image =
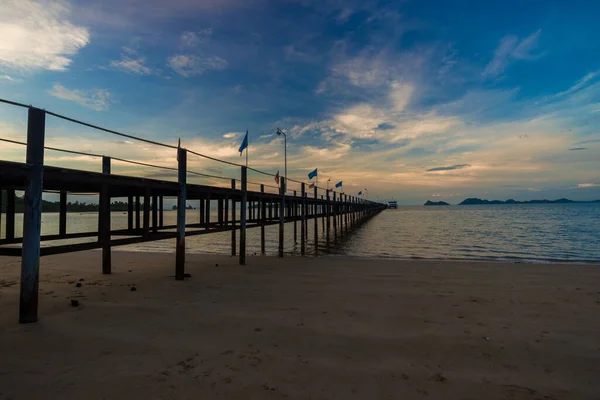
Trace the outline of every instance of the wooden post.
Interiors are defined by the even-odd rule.
[[[285,207],[285,183],[286,178],[281,176],[280,194],[281,198],[279,212],[280,210],[279,223],[279,240],[278,253],[279,257],[284,257],[284,229]]]
[[[246,265],[246,223],[247,201],[247,167],[242,165],[241,170],[241,187],[242,195],[240,209],[240,228],[239,265]]]
[[[59,226],[59,235],[63,236],[66,235],[67,215],[67,192],[65,191],[61,191],[60,193]]]
[[[185,274],[185,241],[186,219],[187,186],[187,150],[182,148],[178,148],[178,154],[177,158],[178,162],[178,175],[179,191],[177,201],[177,231],[176,254],[176,263],[175,274],[176,280],[184,280]]]
[[[29,106],[28,115],[26,162],[28,166],[24,198],[23,236],[22,245],[21,268],[20,301],[19,318],[19,323],[29,323],[37,321],[38,301],[39,271],[41,232],[42,199],[45,129],[45,111]],[[14,202],[14,190],[13,195],[8,197]]]
[[[305,237],[305,233],[306,225],[305,227],[306,213],[306,206],[305,187],[305,183],[301,183],[301,255],[305,255],[305,244],[306,246]]]
[[[140,214],[141,204],[140,197],[139,195],[135,197],[136,201],[135,199],[136,206],[135,204],[135,227],[139,234],[140,224]]]
[[[317,188],[315,184],[314,191],[314,228],[314,238],[315,256],[318,252],[318,200]]]
[[[0,186],[0,227],[1,227],[2,213],[2,204],[3,190]],[[0,239],[2,235],[1,232],[1,228],[0,229]]]
[[[210,222],[211,202],[211,194],[209,193],[207,193],[207,195],[205,207],[205,218],[206,230],[209,230]]]
[[[161,229],[164,225],[164,200],[162,194],[159,198],[159,226]]]
[[[110,196],[110,189],[108,183],[103,183],[101,188],[100,199],[100,240],[102,243],[102,270],[103,274],[111,274],[111,250],[110,243],[111,237],[110,233],[111,229],[111,218],[110,205],[111,201]],[[102,173],[105,175],[110,175],[111,171],[111,162],[110,157],[104,156],[102,158]]]
[[[232,226],[231,231],[231,255],[234,256],[236,255],[236,201],[235,196],[232,196],[232,200],[231,211],[232,212],[231,219]],[[236,188],[236,183],[235,179],[231,179],[231,187],[234,191]]]
[[[158,196],[153,194],[152,199],[152,230],[154,233],[158,232]]]
[[[150,188],[146,188],[145,191],[144,196],[143,219],[143,234],[142,232],[143,237],[147,237],[149,236],[150,228]]]
[[[6,215],[5,238],[8,239],[15,239],[15,189],[6,189],[7,196]]]
[[[220,198],[218,200],[218,222],[219,226],[222,226],[223,224],[223,200],[224,199]]]
[[[131,231],[133,230],[133,209],[134,211],[133,204],[133,196],[129,195],[131,196],[128,196],[128,230]]]
[[[293,210],[294,210],[292,214],[292,215],[294,219],[294,227],[293,225],[294,233],[294,242],[296,245],[297,241],[297,223],[296,219],[297,215],[297,203],[296,201],[297,191],[292,192],[294,193]]]
[[[226,196],[224,200],[224,210],[223,215],[224,220],[224,224],[227,228],[229,225],[229,196]]]
[[[327,244],[329,244],[330,236],[330,199],[329,190],[327,190],[326,195],[325,213],[326,215],[326,240]]]
[[[333,192],[332,209],[332,214],[333,214],[332,218],[334,235],[334,241],[337,240],[337,209],[336,192]]]
[[[200,219],[200,223],[202,226],[205,222],[205,202],[203,198],[200,198],[199,201],[199,207]]]
[[[261,196],[260,205],[260,209],[261,231],[261,254],[265,255],[265,219],[266,209],[264,197]],[[261,184],[260,189],[262,194],[264,194],[264,184]]]

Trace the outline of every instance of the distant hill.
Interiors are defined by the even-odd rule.
[[[423,205],[428,206],[449,206],[450,204],[443,201],[436,201],[438,202],[430,201],[429,200]]]
[[[467,198],[458,205],[479,205],[512,204],[556,204],[579,203],[589,203],[600,202],[600,200],[590,201],[574,201],[566,198],[562,198],[555,200],[540,200],[518,201],[511,199],[505,201],[497,200],[488,200],[476,198]]]

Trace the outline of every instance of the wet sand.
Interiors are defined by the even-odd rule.
[[[174,254],[113,252],[113,275],[102,275],[99,250],[43,258],[40,288],[40,322],[23,326],[17,323],[20,259],[0,257],[0,399],[112,399],[125,398],[204,399],[388,399],[600,399],[600,266],[510,264],[483,262],[405,261],[333,257],[276,259],[250,256],[246,267],[238,267],[236,257],[188,255],[186,269],[193,276],[183,282],[174,281]],[[71,307],[71,299],[79,300],[79,307]]]

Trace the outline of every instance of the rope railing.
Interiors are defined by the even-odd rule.
[[[46,114],[74,123],[94,129],[126,138],[172,149],[178,149],[178,146],[176,146],[131,135],[105,128],[69,117],[50,111],[44,110]],[[186,149],[188,153],[214,161],[237,167],[243,167],[242,164],[237,163],[220,159],[203,154],[190,149]],[[178,170],[177,168],[160,166],[136,161],[122,159],[115,157],[111,157],[112,159],[124,162],[150,167],[160,168],[170,170]],[[44,146],[46,149],[74,154],[96,157],[104,157],[96,154],[75,151]],[[193,171],[186,171],[191,174],[216,179],[234,179],[239,181],[239,179],[200,173]],[[11,105],[25,108],[29,108],[33,106],[0,98],[0,102]],[[268,176],[274,177],[277,175],[251,167],[247,167],[248,170]],[[287,181],[302,184],[309,185],[309,182],[304,182],[286,177]],[[26,145],[26,143],[0,138],[3,141],[17,144]],[[334,188],[329,189],[317,186],[317,190],[327,190],[335,192]],[[277,186],[269,185],[264,185],[267,187],[279,189]]]

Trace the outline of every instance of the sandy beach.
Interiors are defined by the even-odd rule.
[[[39,323],[26,325],[17,324],[20,258],[0,258],[0,399],[116,399],[120,398],[203,399],[287,399],[600,399],[600,270],[599,266],[381,260],[336,257],[288,258],[249,257],[247,267],[238,267],[236,258],[224,256],[188,255],[186,269],[193,276],[183,282],[174,280],[174,254],[113,252],[113,275],[102,275],[99,250],[43,258],[41,268]],[[79,300],[79,307],[71,307],[71,299]]]

